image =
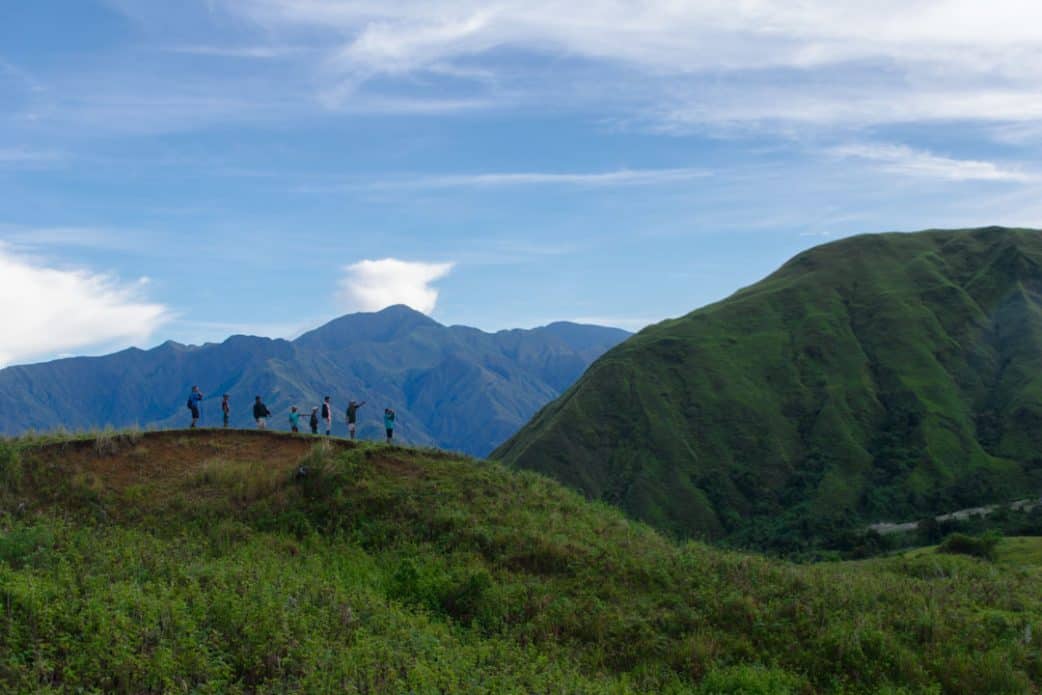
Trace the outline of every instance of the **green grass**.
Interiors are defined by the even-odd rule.
[[[999,545],[997,549],[997,562],[1008,565],[1023,566],[1042,566],[1042,538],[1036,537],[1028,538],[1005,538]]]
[[[829,243],[798,255],[765,280],[688,315],[647,328],[594,363],[581,380],[492,456],[509,464],[546,473],[592,497],[613,503],[666,532],[795,555],[849,547],[857,529],[876,521],[907,521],[985,503],[1005,502],[1042,491],[1042,231],[989,228],[978,230],[871,235]]]
[[[145,436],[119,450],[121,465],[135,467],[141,446],[154,461],[175,452],[182,466],[147,466],[132,477],[93,449],[4,443],[6,480],[0,492],[0,690],[16,692],[103,691],[127,692],[850,693],[1025,693],[1042,685],[1038,643],[1024,638],[1042,629],[1041,568],[935,554],[851,563],[799,565],[672,540],[602,504],[591,503],[543,476],[443,454],[379,446],[324,445],[293,459],[245,460],[237,453],[258,435],[203,432]],[[271,449],[291,438],[267,434]],[[292,474],[303,463],[310,474],[299,481]]]

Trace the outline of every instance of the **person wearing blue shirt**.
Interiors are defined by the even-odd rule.
[[[386,432],[386,440],[389,445],[393,440],[396,417],[395,411],[389,408],[385,408],[384,415],[384,420]]]
[[[187,404],[192,416],[190,428],[195,428],[200,417],[200,405],[203,395],[200,391],[198,386],[193,385],[191,391]]]

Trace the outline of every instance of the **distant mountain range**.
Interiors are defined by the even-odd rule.
[[[0,433],[11,434],[62,427],[73,430],[107,426],[180,427],[191,421],[185,402],[191,386],[198,383],[204,394],[202,426],[220,425],[220,394],[229,393],[233,407],[232,424],[237,427],[253,426],[250,410],[255,395],[262,395],[273,414],[274,427],[286,430],[289,406],[296,405],[307,413],[327,394],[332,397],[337,432],[344,434],[343,412],[350,397],[368,403],[359,413],[359,436],[380,437],[382,409],[387,405],[396,409],[402,441],[484,456],[523,425],[537,410],[572,384],[595,358],[630,335],[618,329],[561,322],[539,328],[488,333],[462,326],[447,327],[403,305],[377,312],[346,315],[291,341],[238,335],[218,344],[187,346],[170,341],[148,351],[133,348],[102,357],[79,357],[0,370]]]
[[[995,228],[861,236],[827,244],[799,254],[772,275],[722,301],[646,329],[604,355],[571,388],[493,455],[509,463],[541,471],[672,532],[785,551],[839,543],[843,535],[870,522],[917,519],[966,507],[1011,500],[1042,492],[1042,231]]]

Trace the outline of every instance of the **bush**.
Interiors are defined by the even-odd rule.
[[[20,486],[22,473],[20,456],[18,450],[8,442],[0,439],[0,497],[4,492],[16,492]]]
[[[13,529],[6,533],[0,532],[0,563],[5,563],[16,569],[24,566],[31,565],[45,553],[49,547],[53,546],[55,538],[51,530],[44,526],[27,526]]]
[[[937,548],[937,552],[951,554],[958,554],[969,555],[991,561],[997,560],[997,546],[1002,537],[998,533],[990,532],[979,536],[975,536],[959,533],[955,533],[948,535]]]

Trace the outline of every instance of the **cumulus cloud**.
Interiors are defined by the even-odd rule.
[[[375,311],[397,304],[405,304],[418,311],[429,314],[435,309],[439,293],[432,283],[446,276],[454,267],[454,263],[430,263],[406,261],[390,258],[376,260],[364,260],[345,267],[345,276],[341,279],[338,300],[343,309],[349,311]]]
[[[0,322],[4,326],[0,336],[0,367],[37,358],[98,347],[117,348],[147,339],[169,316],[165,306],[143,300],[142,291],[147,279],[126,284],[111,276],[86,270],[72,270],[47,267],[34,259],[17,255],[0,242]]]
[[[932,153],[902,145],[888,144],[851,144],[832,148],[831,153],[839,157],[860,159],[878,162],[883,169],[899,174],[955,181],[1001,181],[1024,182],[1038,180],[1036,175],[1004,167],[989,161],[957,159],[936,155]]]

